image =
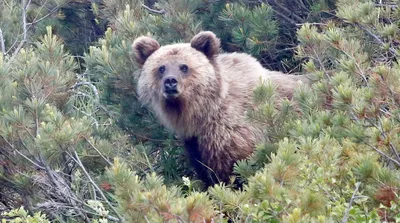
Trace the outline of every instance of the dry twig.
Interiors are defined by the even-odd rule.
[[[6,53],[5,45],[5,41],[3,35],[1,27],[0,30],[0,48],[3,55],[7,54]]]
[[[27,40],[27,33],[28,31],[27,22],[26,18],[27,19],[26,13],[29,6],[31,2],[31,0],[27,0],[29,1],[27,3],[26,0],[23,1],[22,12],[22,17],[23,33],[23,37],[20,43],[14,51],[13,54],[12,59],[14,58],[17,53],[18,55],[18,53],[21,49]]]
[[[109,201],[104,194],[97,184],[94,181],[91,177],[82,163],[76,151],[73,151],[73,154],[67,153],[70,157],[71,159],[75,161],[77,165],[81,168],[83,172],[89,181],[99,193],[103,199],[106,204],[110,207],[117,216],[120,221],[123,222],[123,218]]]
[[[349,212],[351,208],[353,203],[356,196],[355,196],[358,191],[359,187],[361,184],[362,183],[358,182],[356,183],[356,187],[350,200],[344,216],[342,220],[342,223],[346,223],[348,221],[349,213]]]
[[[165,10],[164,9],[158,10],[153,9],[149,7],[144,4],[142,4],[142,7],[149,11],[149,12],[157,14],[164,14],[165,12]]]

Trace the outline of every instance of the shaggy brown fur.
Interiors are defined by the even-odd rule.
[[[281,96],[291,98],[295,87],[301,82],[309,82],[304,77],[285,74],[264,69],[256,59],[247,54],[239,53],[219,54],[220,42],[213,32],[205,31],[195,35],[189,44],[176,44],[160,47],[157,41],[149,37],[141,37],[135,40],[132,46],[137,62],[143,67],[138,83],[138,94],[141,102],[148,105],[155,113],[163,124],[183,138],[185,142],[185,146],[199,176],[208,186],[219,181],[228,182],[233,166],[236,161],[247,158],[252,152],[256,143],[263,139],[262,132],[246,119],[246,110],[251,106],[253,90],[260,84],[260,79],[269,79],[277,86],[277,90]],[[178,84],[171,94],[166,83],[171,80]]]

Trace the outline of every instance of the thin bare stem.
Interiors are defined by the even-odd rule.
[[[13,151],[13,152],[17,153],[25,159],[31,163],[36,167],[42,170],[46,168],[42,166],[37,163],[28,157],[26,156],[17,149],[15,149],[15,148],[7,139],[2,136],[3,139],[6,143]]]
[[[108,200],[102,191],[99,187],[93,180],[82,163],[76,151],[74,149],[73,154],[67,153],[77,164],[82,170],[90,182],[96,189],[107,204],[113,211],[117,216],[120,221],[123,222],[123,218],[122,217],[117,211],[114,207]]]
[[[13,59],[15,56],[21,49],[27,40],[27,34],[28,30],[27,23],[26,17],[27,19],[26,13],[29,6],[31,2],[31,0],[27,0],[29,1],[27,3],[26,0],[23,1],[22,12],[22,17],[23,33],[23,37],[20,43],[16,49],[14,50],[13,55],[11,59]]]
[[[5,45],[5,41],[3,35],[2,29],[0,27],[0,48],[3,55],[7,54],[6,53]]]
[[[85,139],[90,145],[103,159],[111,166],[112,166],[112,164],[107,158],[103,156],[101,152],[91,143],[89,139],[85,137]]]
[[[39,19],[37,18],[39,15],[42,9],[43,9],[46,4],[48,0],[46,0],[42,5],[39,10],[35,18],[34,18],[32,22],[27,24],[30,28],[31,25],[33,25],[43,20],[55,12],[59,9],[61,5],[55,6],[50,12]]]
[[[372,32],[372,31],[360,24],[356,24],[358,27],[364,31],[369,35],[377,42],[381,45],[385,45],[385,44],[378,36],[373,33]],[[394,48],[390,47],[387,49],[394,55],[398,55],[397,51]]]
[[[383,123],[382,125],[382,120],[379,118],[380,125],[375,124],[373,121],[369,120],[367,121],[371,122],[369,123],[379,130],[382,136],[386,139],[388,138],[385,132],[382,127]],[[394,146],[392,142],[389,142],[389,147],[392,151],[394,155],[395,155],[398,162],[400,162],[400,156],[398,152],[396,147]]]
[[[142,4],[142,7],[149,11],[149,12],[157,14],[164,14],[165,12],[165,10],[164,9],[158,10],[152,9],[144,4]]]
[[[349,212],[351,208],[359,188],[359,187],[361,184],[362,183],[358,182],[356,183],[356,187],[350,200],[349,204],[347,208],[344,216],[342,220],[342,223],[346,223],[348,221],[349,213]]]
[[[273,10],[276,12],[282,12],[278,14],[285,14],[292,17],[294,19],[290,19],[292,24],[303,23],[305,22],[305,20],[296,14],[292,11],[280,4],[279,1],[273,0],[266,0],[267,3],[272,6],[278,8]]]
[[[97,89],[96,86],[89,82],[88,82],[82,81],[84,82],[79,82],[72,86],[71,89],[75,89],[80,86],[85,85],[89,86],[92,90],[95,95],[95,98],[98,103],[99,99],[99,94]]]
[[[368,145],[381,155],[388,159],[394,163],[399,167],[400,167],[400,162],[394,159],[386,154],[382,151],[375,147],[376,146]]]

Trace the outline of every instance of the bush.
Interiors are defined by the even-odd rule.
[[[12,27],[28,14],[45,13],[35,4],[18,7],[20,3],[12,1],[2,3],[0,19],[2,51],[0,58],[0,126],[0,185],[0,208],[6,206],[7,212],[0,214],[8,222],[29,221],[36,222],[58,221],[99,222],[117,221],[138,222],[225,222],[229,220],[236,222],[400,222],[399,201],[399,113],[400,74],[399,53],[399,11],[397,5],[385,2],[343,0],[333,1],[262,1],[236,1],[232,2],[187,0],[161,1],[125,1],[81,2],[92,11],[76,11],[72,8],[48,7],[50,15],[37,22],[39,29],[24,32],[24,25]],[[255,55],[267,68],[308,73],[314,81],[311,88],[300,87],[296,91],[294,101],[280,100],[275,93],[275,86],[268,83],[261,84],[254,92],[255,107],[248,112],[250,118],[264,124],[266,141],[256,146],[254,155],[235,164],[235,171],[244,185],[240,191],[230,185],[216,185],[208,189],[203,188],[186,161],[181,142],[161,126],[149,111],[141,106],[136,97],[135,88],[139,67],[133,62],[131,43],[139,35],[152,35],[162,44],[188,41],[193,35],[204,29],[212,30],[220,37],[225,51],[242,51]],[[70,35],[63,33],[71,17],[57,17],[53,12],[63,12],[67,9],[83,18],[92,18],[98,28],[107,25],[104,36],[93,44],[89,39],[76,46]],[[87,52],[78,58],[66,52],[62,40],[69,44],[67,49],[75,53]],[[44,28],[48,23],[57,27],[58,38],[51,27]],[[22,46],[10,44],[15,36]]]

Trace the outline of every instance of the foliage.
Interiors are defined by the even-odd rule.
[[[320,0],[306,1],[276,1],[272,0],[260,1],[222,1],[204,6],[208,9],[202,14],[200,13],[205,28],[214,31],[222,40],[222,44],[225,51],[241,51],[249,53],[256,57],[266,68],[274,70],[289,71],[300,71],[300,66],[301,60],[297,60],[294,56],[293,48],[297,45],[296,31],[300,24],[307,22],[320,22],[332,17],[328,12],[336,7],[333,1]]]
[[[172,0],[146,1],[131,0],[117,1],[6,1],[0,2],[1,55],[0,61],[0,209],[7,208],[0,216],[7,222],[205,222],[303,222],[398,222],[400,218],[399,204],[400,130],[400,109],[399,16],[398,3],[347,0],[279,1],[229,1]],[[258,58],[266,68],[301,71],[312,78],[313,86],[296,88],[295,98],[291,101],[277,97],[275,86],[267,81],[254,90],[253,106],[247,117],[263,126],[266,140],[257,146],[252,156],[235,164],[235,172],[244,185],[240,190],[230,185],[219,185],[203,189],[186,160],[181,141],[163,128],[151,113],[138,102],[135,90],[139,68],[132,59],[131,42],[140,35],[151,35],[163,44],[189,41],[194,34],[203,29],[212,30],[222,39],[223,50],[247,52]]]
[[[75,83],[75,71],[77,65],[72,56],[64,52],[60,39],[53,35],[49,26],[46,35],[32,47],[23,48],[15,57],[0,58],[0,75],[2,80],[1,97],[1,147],[0,154],[2,162],[0,174],[2,202],[6,207],[17,207],[22,204],[31,212],[38,208],[44,211],[52,218],[58,218],[62,215],[67,216],[77,216],[82,219],[86,219],[91,210],[89,206],[85,205],[85,197],[95,197],[99,195],[104,195],[89,174],[86,168],[94,172],[100,172],[107,164],[107,156],[113,157],[126,148],[120,145],[117,150],[112,150],[113,139],[106,143],[91,134],[94,130],[94,122],[84,115],[75,115],[74,101],[69,90]],[[118,134],[113,137],[120,141]]]
[[[167,187],[163,184],[162,177],[157,176],[153,173],[148,175],[143,181],[116,158],[113,166],[107,172],[107,174],[113,184],[116,198],[119,202],[121,212],[124,213],[124,219],[129,222],[159,222],[172,221],[176,220],[182,222],[204,222],[204,220],[208,222],[214,217],[215,213],[213,202],[208,197],[206,193],[202,193],[194,191],[186,196],[182,196],[181,191],[177,186]]]
[[[2,219],[2,223],[11,222],[9,223],[22,223],[20,222],[29,223],[49,223],[51,222],[46,219],[46,215],[39,212],[35,213],[34,216],[29,215],[26,210],[22,207],[19,207],[21,208],[11,210],[11,211],[3,213],[2,214],[1,216],[11,218],[11,220],[9,221],[5,220],[7,219]]]

